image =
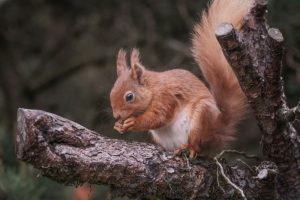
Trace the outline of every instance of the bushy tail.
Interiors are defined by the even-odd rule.
[[[195,26],[193,37],[193,52],[195,59],[199,65],[204,76],[208,82],[212,93],[222,113],[220,116],[221,130],[224,136],[231,136],[234,132],[234,125],[241,119],[245,112],[246,106],[246,98],[240,87],[237,79],[233,71],[224,56],[221,48],[215,36],[215,31],[218,25],[224,22],[232,23],[236,30],[241,27],[244,17],[248,12],[254,0],[211,0],[208,12],[203,12],[201,22]]]

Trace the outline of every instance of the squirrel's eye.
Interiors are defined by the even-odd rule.
[[[132,102],[134,99],[135,95],[130,91],[126,92],[126,94],[124,96],[125,101],[128,102]]]

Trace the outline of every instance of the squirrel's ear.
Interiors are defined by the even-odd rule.
[[[126,57],[126,51],[122,49],[120,49],[118,53],[117,60],[116,65],[117,63],[117,76],[119,76],[125,71],[129,70],[129,68],[127,64]]]
[[[132,51],[130,59],[131,69],[131,74],[133,79],[138,80],[139,83],[143,82],[142,81],[142,76],[144,72],[145,68],[141,65],[139,57],[139,50],[135,48]]]
[[[133,64],[131,68],[131,72],[132,78],[136,80],[140,83],[142,83],[142,79],[145,68],[141,65],[137,63],[135,64]]]

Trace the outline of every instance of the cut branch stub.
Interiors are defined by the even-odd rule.
[[[234,28],[232,24],[228,23],[223,23],[219,25],[215,32],[216,35],[219,40],[219,42],[222,42],[222,46],[230,51],[235,49],[239,47],[239,44],[236,38],[236,36]]]
[[[257,80],[257,84],[261,84],[260,80],[261,78],[259,74],[252,68],[251,58],[247,52],[241,44],[238,39],[234,28],[231,24],[227,23],[221,23],[217,28],[215,32],[217,38],[223,50],[225,56],[231,65],[236,74],[239,74],[238,78],[240,82],[249,80]],[[261,87],[256,87],[252,84],[242,86],[242,90],[252,97],[248,100],[254,99],[261,95]]]
[[[265,82],[266,88],[265,90],[270,101],[272,102],[274,109],[278,109],[281,107],[286,107],[285,100],[286,99],[282,96],[283,92],[283,84],[281,76],[282,63],[283,51],[283,37],[281,33],[278,29],[273,28],[269,28],[267,31],[266,41],[267,39],[268,47],[271,49],[269,50],[270,56],[269,54],[270,59],[266,59],[266,65],[264,73]]]
[[[282,45],[282,44],[284,40],[283,36],[279,29],[273,28],[269,28],[268,30],[268,34],[270,37],[271,38],[279,44]]]

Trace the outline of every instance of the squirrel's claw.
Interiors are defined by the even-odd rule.
[[[174,154],[177,156],[181,154],[182,153],[184,153],[182,152],[188,149],[188,144],[182,144],[179,148],[175,149]]]
[[[191,149],[189,149],[189,158],[192,159],[196,158],[198,155],[195,150]]]
[[[176,156],[180,155],[186,151],[189,156],[190,159],[196,158],[198,155],[198,153],[191,147],[187,144],[182,144],[181,146],[174,151],[174,153]]]

